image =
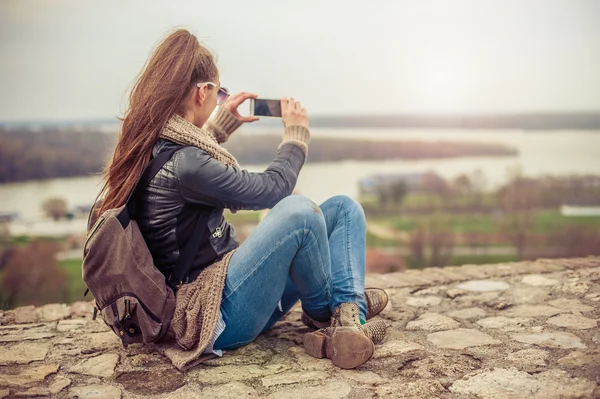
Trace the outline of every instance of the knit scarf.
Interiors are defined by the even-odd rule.
[[[203,354],[204,349],[208,346],[213,336],[219,317],[219,312],[229,261],[235,250],[231,250],[219,260],[206,267],[194,281],[179,288],[176,293],[176,308],[170,325],[168,334],[158,342],[156,348],[166,356],[181,372],[205,360],[215,356]],[[239,169],[239,164],[233,155],[220,145],[211,131],[211,124],[207,123],[208,129],[199,128],[175,113],[167,122],[159,137],[173,141],[182,145],[189,145],[197,147],[207,152],[212,158]]]
[[[229,261],[236,250],[234,249],[225,255],[219,260],[204,269],[194,281],[179,288],[176,293],[176,308],[167,333],[157,344],[156,348],[164,355],[182,372],[216,355],[203,353],[213,337],[219,317],[219,312]]]
[[[226,149],[219,144],[211,131],[196,126],[179,115],[175,114],[169,118],[159,137],[173,141],[182,145],[189,145],[197,147],[205,151],[212,157],[226,164],[239,169],[239,164],[234,156]]]

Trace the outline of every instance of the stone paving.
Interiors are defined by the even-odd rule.
[[[600,398],[600,256],[574,259],[546,260],[478,266],[470,265],[367,276],[367,286],[387,288],[391,302],[381,315],[392,327],[384,344],[377,347],[374,357],[356,370],[339,370],[327,359],[318,360],[305,355],[302,345],[303,334],[308,331],[300,322],[300,310],[297,306],[281,321],[251,344],[183,373],[179,372],[150,346],[131,346],[127,351],[121,347],[118,339],[99,321],[91,321],[91,303],[79,302],[70,305],[54,304],[38,308],[26,307],[0,312],[0,398],[27,397],[91,398],[299,398]]]

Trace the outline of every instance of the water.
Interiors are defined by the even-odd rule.
[[[385,140],[459,141],[500,143],[515,147],[519,152],[519,156],[501,157],[468,157],[448,159],[375,161],[362,162],[353,161],[313,164],[307,163],[300,174],[296,190],[319,203],[333,195],[345,194],[355,198],[358,193],[357,181],[362,177],[376,173],[432,171],[446,178],[452,178],[462,173],[470,173],[479,168],[486,174],[489,191],[505,183],[509,169],[519,166],[525,176],[537,177],[549,174],[560,175],[575,173],[585,173],[600,174],[600,131],[586,131],[532,132],[501,130],[440,130],[376,128],[372,129],[315,129],[311,130],[313,137],[328,137]],[[49,197],[64,197],[70,206],[83,205],[92,203],[99,189],[99,176],[64,178],[22,183],[0,185],[0,211],[18,212],[25,221],[41,218],[41,203]],[[241,165],[246,169],[256,172],[263,171],[267,165]],[[256,134],[257,128],[236,133],[248,135]]]

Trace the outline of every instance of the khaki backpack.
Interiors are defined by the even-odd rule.
[[[152,343],[163,337],[167,331],[175,309],[175,298],[174,291],[177,285],[172,281],[183,282],[202,240],[208,239],[208,229],[205,221],[198,219],[193,233],[183,249],[168,282],[164,275],[155,267],[152,256],[146,244],[136,221],[136,198],[142,190],[180,147],[175,147],[159,154],[150,162],[124,205],[118,208],[107,210],[94,221],[95,207],[91,209],[82,267],[82,277],[88,289],[95,298],[94,319],[99,311],[105,322],[119,337],[126,348],[129,343]]]

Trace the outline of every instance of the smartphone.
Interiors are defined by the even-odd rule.
[[[281,100],[265,99],[255,98],[257,99],[251,98],[250,101],[250,116],[257,116],[270,117],[281,118]]]

